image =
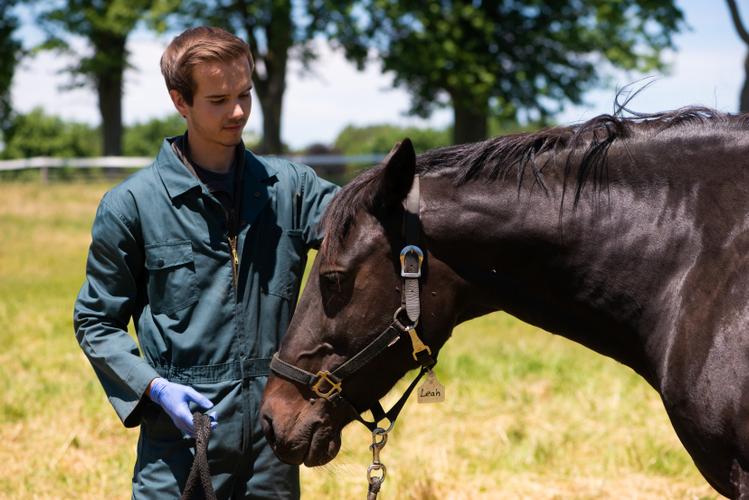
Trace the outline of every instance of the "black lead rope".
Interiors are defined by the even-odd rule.
[[[181,498],[183,500],[218,500],[212,485],[207,456],[207,447],[211,432],[210,418],[206,415],[196,411],[193,415],[193,420],[195,432],[195,454],[193,464],[188,476]]]

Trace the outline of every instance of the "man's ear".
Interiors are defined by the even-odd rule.
[[[380,185],[378,195],[385,206],[400,205],[407,195],[411,188],[416,168],[416,157],[412,142],[409,138],[405,138],[404,140],[396,144],[386,157],[381,163],[384,167],[384,172],[383,179]]]
[[[188,110],[189,106],[181,93],[177,89],[169,90],[169,94],[177,112],[184,118],[187,118]]]

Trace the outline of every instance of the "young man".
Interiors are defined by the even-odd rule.
[[[248,45],[221,29],[203,27],[187,30],[172,41],[162,56],[161,66],[172,101],[187,123],[186,135],[165,140],[155,162],[111,190],[102,199],[93,225],[86,280],[75,303],[74,320],[76,335],[117,414],[126,426],[141,426],[133,483],[133,498],[175,498],[180,496],[192,463],[192,412],[199,408],[210,413],[216,422],[207,454],[218,498],[298,498],[298,468],[278,462],[262,435],[258,412],[270,360],[287,328],[296,300],[307,251],[322,240],[316,225],[337,187],[316,177],[310,168],[283,160],[260,158],[245,149],[240,136],[250,113],[253,62]],[[127,325],[132,317],[140,349],[128,334]]]

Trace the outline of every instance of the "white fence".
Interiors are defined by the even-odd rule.
[[[140,168],[148,165],[153,161],[153,157],[110,157],[74,158],[40,157],[12,160],[6,160],[0,161],[0,171],[22,170],[29,169],[70,168]],[[306,164],[312,166],[327,165],[375,164],[383,159],[385,155],[375,154],[368,154],[364,155],[317,155],[295,156],[283,156],[292,161]]]

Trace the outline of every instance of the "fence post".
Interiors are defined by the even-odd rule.
[[[48,182],[49,167],[45,166],[41,166],[43,167],[40,167],[40,175],[41,183],[43,184],[47,184]]]

